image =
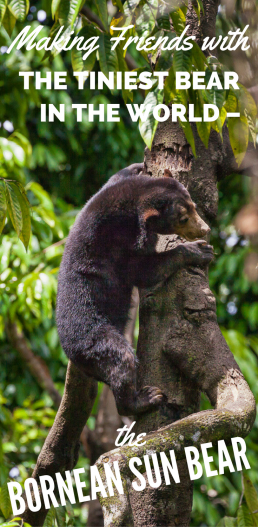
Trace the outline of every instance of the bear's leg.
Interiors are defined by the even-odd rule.
[[[71,359],[79,369],[80,369],[88,376],[92,377],[109,385],[114,394],[118,411],[120,415],[131,415],[145,412],[154,407],[162,404],[166,400],[160,389],[148,386],[137,392],[136,387],[136,359],[133,350],[122,335],[114,328],[107,327],[102,328],[93,346],[85,350],[82,349],[82,340],[77,344],[75,353],[69,354]]]

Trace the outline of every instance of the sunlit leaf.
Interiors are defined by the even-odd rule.
[[[239,84],[240,88],[240,90],[235,90],[234,92],[239,102],[239,107],[241,115],[245,115],[244,114],[246,110],[250,116],[254,121],[257,115],[257,107],[255,102],[252,96],[249,92],[243,85]]]
[[[15,183],[11,182],[5,182],[6,188],[6,195],[8,212],[14,228],[18,235],[19,237],[22,227],[22,212],[19,199],[18,192],[19,192]]]
[[[73,47],[71,58],[72,60],[72,67],[75,72],[88,71],[90,72],[93,68],[96,60],[96,50],[92,52],[84,60],[83,57],[87,51],[81,49],[77,49],[77,47]],[[95,28],[91,25],[87,25],[82,28],[78,34],[78,38],[82,37],[87,40],[93,37],[99,36],[99,34]]]
[[[139,36],[143,38],[149,36],[155,26],[156,19],[158,7],[158,0],[149,0],[145,3],[140,3],[136,11],[136,31]]]
[[[135,10],[138,5],[140,2],[140,0],[126,0],[126,1],[123,6],[125,21],[124,25],[126,26],[130,25],[133,21],[135,13]]]
[[[119,31],[114,29],[114,28],[118,27],[122,27],[123,25],[124,20],[124,16],[122,12],[118,12],[112,19],[110,25],[110,35],[111,33],[112,37],[114,36],[118,37],[120,33]]]
[[[180,8],[175,11],[173,11],[170,15],[172,19],[174,29],[178,35],[181,35],[185,28],[186,19],[184,14],[182,10]]]
[[[8,488],[7,486],[7,482],[2,485],[0,493],[0,508],[6,520],[10,515],[11,515],[12,511]]]
[[[61,0],[52,0],[51,9],[52,15],[53,20],[57,11]]]
[[[30,207],[30,204],[27,198],[25,191],[22,186],[18,184],[19,190],[20,192],[18,196],[22,214],[22,228],[19,236],[25,247],[27,250],[29,242],[31,231]]]
[[[24,21],[29,10],[29,0],[9,0],[8,3],[8,7],[12,14],[16,19],[20,21]]]
[[[42,60],[43,61],[48,58],[51,63],[53,60],[60,52],[62,45],[71,32],[71,27],[69,24],[63,26],[63,29],[59,36],[58,43],[58,49],[54,46],[52,50],[46,50]],[[61,29],[62,25],[59,21],[56,21],[51,30],[49,35],[50,39],[49,47],[50,47],[60,29]]]
[[[4,227],[7,213],[7,204],[5,190],[5,183],[4,181],[0,181],[0,233],[1,233]]]
[[[243,486],[245,499],[249,510],[252,514],[251,518],[252,516],[253,525],[257,526],[258,524],[258,497],[257,492],[248,475],[247,474],[243,474]]]
[[[226,516],[220,520],[216,527],[237,527],[237,518],[235,518]]]
[[[16,23],[16,19],[13,15],[8,7],[7,8],[5,12],[4,17],[2,21],[3,26],[10,37],[11,37],[12,33]]]
[[[249,131],[247,117],[230,117],[228,120],[228,127],[230,143],[235,157],[239,167],[245,156],[246,151],[248,146],[249,136]]]
[[[212,121],[211,123],[211,127],[218,133],[220,134],[222,140],[223,140],[222,129],[227,116],[227,113],[224,107],[222,107],[219,112],[219,116],[216,121]]]
[[[3,20],[6,9],[7,4],[7,0],[0,0],[0,23]]]
[[[224,107],[228,113],[233,113],[237,112],[238,108],[238,101],[235,93],[231,90],[230,89],[226,100],[224,104]]]
[[[81,0],[60,0],[57,11],[57,16],[59,20],[61,26],[64,25],[64,26],[69,25],[73,25],[79,12],[81,5]]]
[[[112,4],[117,7],[120,12],[123,12],[123,5],[121,1],[122,0],[112,0]]]

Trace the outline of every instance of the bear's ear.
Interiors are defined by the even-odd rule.
[[[160,212],[157,209],[153,208],[148,208],[145,210],[144,211],[142,215],[142,218],[144,222],[145,223],[150,220],[151,220],[156,217],[158,217],[160,216]]]
[[[170,170],[166,169],[164,171],[164,177],[171,178],[173,178],[172,173],[171,174]]]

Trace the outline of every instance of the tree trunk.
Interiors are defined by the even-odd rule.
[[[203,383],[198,363],[203,356],[209,355],[212,343],[213,361],[217,363],[220,359],[221,347],[226,348],[225,343],[220,344],[216,336],[220,333],[216,321],[215,300],[209,287],[205,271],[198,269],[188,268],[182,270],[165,283],[158,287],[140,292],[140,330],[137,353],[139,361],[138,380],[138,388],[148,385],[157,385],[168,396],[168,405],[156,412],[142,415],[137,422],[137,432],[150,432],[184,417],[199,410],[200,388]],[[151,152],[146,149],[145,162],[147,173],[155,177],[163,176],[165,168],[169,169],[175,177],[188,189],[201,217],[208,223],[215,217],[217,209],[217,198],[216,177],[218,150],[218,139],[215,134],[207,151],[195,133],[195,138],[197,146],[198,158],[194,159],[180,125],[167,122],[159,125]],[[140,493],[132,492],[131,499],[136,527],[146,525],[153,526],[189,526],[192,507],[192,483],[189,479],[186,461],[182,460],[179,464],[180,474],[180,484],[162,485],[156,490],[150,488]],[[181,242],[178,236],[160,236],[158,250],[164,251]],[[215,339],[211,343],[211,335],[215,335]]]

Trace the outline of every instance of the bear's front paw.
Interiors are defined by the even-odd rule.
[[[186,264],[191,265],[206,266],[213,260],[214,256],[213,246],[207,244],[206,240],[197,240],[199,241],[185,243],[182,247],[186,254]]]

